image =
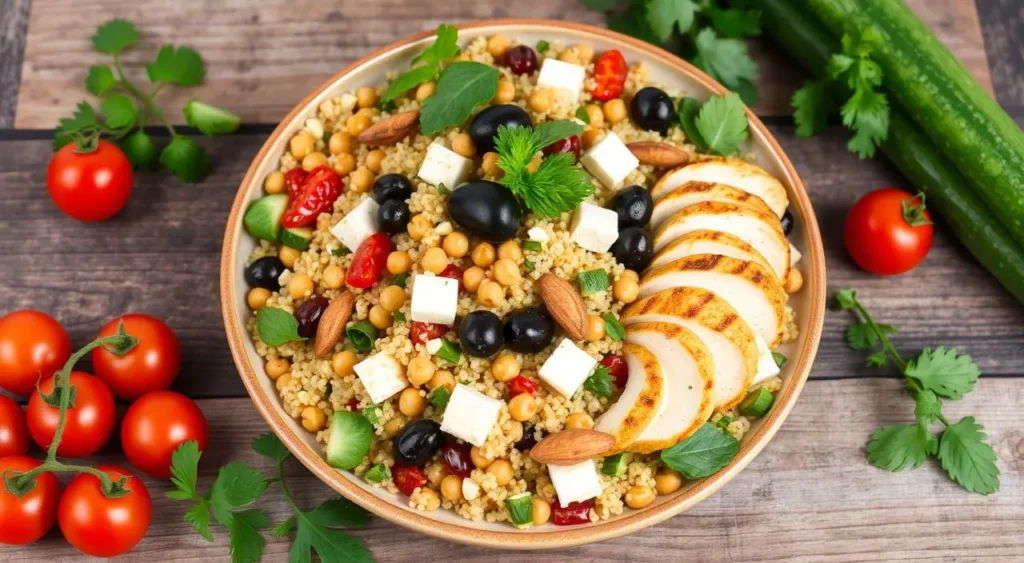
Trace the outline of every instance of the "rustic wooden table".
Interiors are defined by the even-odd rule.
[[[235,458],[259,464],[247,443],[267,428],[245,394],[229,355],[220,315],[218,265],[224,221],[242,175],[274,123],[308,91],[356,57],[413,32],[464,19],[531,16],[599,23],[599,17],[572,0],[379,1],[241,0],[167,2],[159,0],[0,0],[0,241],[0,313],[19,308],[47,309],[68,328],[76,346],[86,343],[111,317],[136,310],[165,318],[181,338],[186,358],[175,388],[197,399],[209,419],[212,437],[201,476],[207,484],[218,466]],[[754,46],[762,65],[762,102],[756,109],[785,148],[810,191],[826,244],[829,289],[855,287],[878,317],[899,327],[898,346],[911,351],[927,345],[954,345],[975,357],[985,375],[966,400],[948,403],[949,415],[975,414],[991,435],[1002,473],[1002,490],[989,498],[966,493],[948,480],[935,462],[903,474],[888,474],[865,464],[863,448],[868,434],[880,424],[911,420],[912,406],[900,393],[901,381],[889,373],[864,368],[862,355],[847,350],[843,336],[848,317],[830,312],[811,379],[787,423],[760,456],[724,489],[689,512],[632,536],[585,547],[528,556],[455,545],[417,535],[379,520],[360,533],[379,561],[552,561],[692,560],[696,561],[1011,560],[1024,558],[1024,435],[1018,426],[1024,399],[1024,310],[981,269],[940,223],[932,252],[921,267],[899,278],[877,278],[856,270],[843,249],[840,223],[856,197],[878,187],[907,183],[883,158],[862,162],[844,149],[846,133],[836,126],[813,141],[795,139],[785,103],[802,78],[770,44]],[[192,94],[240,112],[247,123],[239,134],[204,143],[214,160],[213,173],[200,185],[185,185],[160,172],[139,174],[129,208],[113,220],[96,224],[75,223],[57,212],[45,193],[44,176],[50,153],[50,128],[86,95],[81,85],[87,66],[98,59],[87,43],[97,24],[115,15],[136,21],[146,37],[126,61],[130,73],[140,73],[143,61],[160,42],[182,42],[198,48],[208,62],[208,82],[198,90],[165,99],[168,108]],[[1024,3],[1010,0],[915,0],[910,3],[1019,122],[1024,124]],[[168,484],[147,479],[156,506],[149,535],[124,561],[227,561],[224,534],[207,544],[182,519],[182,508],[164,497]],[[0,561],[82,560],[56,531],[33,547],[0,547]],[[301,469],[294,468],[298,498],[307,503],[330,496],[332,491]],[[288,543],[280,539],[269,544],[264,561],[286,561]],[[124,463],[113,445],[94,461]],[[279,518],[287,508],[272,503],[266,508]]]

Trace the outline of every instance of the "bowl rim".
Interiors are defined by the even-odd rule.
[[[221,303],[226,335],[235,365],[246,389],[259,412],[296,458],[316,477],[342,495],[378,516],[408,529],[434,537],[466,544],[503,549],[543,549],[575,546],[619,537],[659,523],[695,505],[716,492],[750,463],[772,438],[788,415],[809,376],[823,329],[826,284],[824,252],[818,224],[806,190],[788,157],[768,129],[749,108],[745,108],[752,135],[764,144],[783,170],[800,217],[804,219],[806,244],[804,259],[809,271],[805,291],[810,290],[807,330],[790,378],[796,378],[775,401],[776,405],[749,439],[744,441],[738,454],[726,467],[666,501],[612,520],[541,532],[502,531],[474,528],[474,522],[467,520],[465,525],[450,524],[431,517],[430,513],[406,509],[364,490],[327,464],[324,458],[290,430],[276,398],[263,393],[242,341],[249,335],[236,321],[234,261],[242,231],[239,224],[248,199],[247,190],[272,146],[297,116],[307,111],[312,100],[350,73],[384,55],[435,34],[436,30],[427,30],[384,46],[355,61],[325,81],[296,105],[271,133],[250,165],[236,195],[227,221],[221,257]],[[685,75],[714,94],[723,95],[729,91],[693,65],[660,48],[626,35],[586,24],[556,20],[515,18],[466,21],[455,26],[461,31],[489,27],[545,27],[576,32],[627,45]]]

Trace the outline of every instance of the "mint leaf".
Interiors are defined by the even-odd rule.
[[[415,57],[412,61],[413,65],[421,62],[425,63],[429,66],[437,67],[442,62],[459,54],[460,50],[457,43],[458,37],[458,31],[455,26],[447,24],[441,24],[437,30],[437,35],[432,45]]]
[[[696,127],[707,146],[709,151],[716,155],[727,156],[735,153],[741,143],[747,139],[748,131],[748,124],[743,104],[738,95],[731,93],[724,96],[715,96],[708,100],[701,108],[695,121]]]
[[[258,436],[251,441],[251,446],[255,452],[277,464],[281,464],[292,457],[290,452],[280,439],[274,434],[269,431]]]
[[[381,99],[382,103],[388,103],[415,87],[421,84],[436,79],[436,71],[433,67],[427,66],[421,66],[415,68],[400,75],[389,83],[387,88]]]
[[[189,126],[194,127],[204,134],[211,137],[215,135],[232,133],[238,129],[241,123],[241,118],[233,113],[201,102],[195,99],[190,99],[183,109],[183,113]]]
[[[801,88],[794,93],[791,99],[791,105],[794,109],[794,119],[796,126],[796,136],[805,138],[809,137],[825,129],[829,115],[833,110],[834,104],[828,94],[827,88],[824,81],[806,81]]]
[[[998,490],[1000,472],[995,463],[996,455],[992,447],[985,441],[987,437],[982,426],[976,423],[973,417],[966,417],[945,429],[939,442],[938,457],[942,466],[952,479],[971,492],[987,495]]]
[[[232,558],[232,563],[257,563],[261,559],[267,540],[258,531],[269,527],[270,522],[268,515],[261,510],[251,509],[234,513],[229,526],[230,538],[230,550]]]
[[[132,127],[136,122],[139,114],[132,100],[126,96],[121,94],[117,94],[106,97],[102,101],[100,107],[101,111],[104,115],[107,126],[113,129],[119,129]]]
[[[930,390],[939,396],[952,399],[959,399],[965,394],[972,390],[981,372],[969,355],[959,353],[957,349],[940,347],[935,349],[926,349],[916,358],[908,362],[905,373],[909,377],[916,379],[925,390]]]
[[[139,34],[134,24],[126,20],[120,19],[114,19],[106,22],[99,27],[96,33],[92,38],[93,45],[95,50],[102,53],[113,54],[117,54],[136,43],[139,39]]]
[[[605,332],[608,337],[615,341],[621,341],[625,334],[625,329],[616,317],[610,311],[604,313],[602,316],[605,322]]]
[[[181,180],[191,183],[198,182],[208,173],[209,165],[205,150],[189,137],[178,135],[173,137],[171,142],[164,148],[160,155],[160,162]]]
[[[86,87],[87,91],[94,95],[99,96],[113,87],[116,83],[116,79],[111,68],[107,65],[94,65],[89,67],[88,74],[86,78]]]
[[[298,322],[292,314],[279,308],[265,307],[257,312],[257,327],[260,338],[264,343],[270,346],[277,346],[289,342],[306,340],[298,334]]]
[[[683,33],[688,32],[694,20],[695,13],[700,9],[692,0],[650,0],[646,5],[646,15],[647,21],[655,35],[661,42],[667,41],[676,29]]]
[[[685,478],[691,480],[704,478],[716,472],[726,466],[739,452],[740,444],[738,440],[709,423],[705,423],[692,435],[682,442],[662,451],[661,456],[662,461],[670,468],[681,473]]]
[[[434,94],[424,101],[420,116],[421,126],[424,135],[433,135],[445,128],[459,125],[465,122],[477,107],[490,101],[496,92],[500,73],[494,68],[484,64],[470,61],[458,61],[449,65],[441,74]]]
[[[193,49],[181,46],[165,45],[158,52],[156,60],[145,67],[150,81],[156,83],[165,82],[180,86],[195,86],[201,83],[205,74],[205,68],[201,56]]]
[[[918,424],[892,425],[885,426],[873,433],[871,439],[866,448],[869,463],[877,467],[895,472],[918,467],[926,460],[927,456],[935,453],[938,444],[936,438],[925,428]]]
[[[157,149],[151,138],[146,134],[144,130],[140,129],[120,140],[119,144],[122,150],[135,169],[147,169],[151,168],[157,157]]]

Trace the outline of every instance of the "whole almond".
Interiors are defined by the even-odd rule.
[[[351,316],[354,308],[355,298],[352,293],[345,291],[333,299],[322,315],[316,333],[314,350],[317,357],[321,357],[330,353],[339,341]]]
[[[547,436],[529,450],[529,456],[539,463],[559,465],[570,465],[600,456],[610,451],[615,445],[615,438],[610,434],[588,429],[570,429],[555,433]]]
[[[378,146],[395,144],[410,134],[418,127],[419,110],[412,110],[392,115],[381,120],[369,127],[358,136],[358,141],[365,144]]]
[[[562,327],[571,339],[579,341],[585,339],[588,319],[586,307],[579,293],[569,282],[551,273],[545,273],[538,280],[541,298],[557,324]]]
[[[653,166],[657,168],[673,168],[688,163],[690,159],[690,155],[686,152],[670,144],[655,142],[634,142],[626,145],[627,147],[640,162],[641,164]]]

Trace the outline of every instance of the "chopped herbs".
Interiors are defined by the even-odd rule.
[[[525,258],[523,265],[525,269],[529,272],[533,272],[536,268],[535,263],[530,260],[526,259]]]
[[[445,386],[438,386],[428,397],[428,401],[438,409],[443,410],[447,407],[451,394]]]
[[[375,425],[379,423],[379,416],[381,408],[379,405],[369,405],[361,410],[363,415],[371,424]]]
[[[363,320],[351,326],[346,329],[346,337],[357,351],[362,353],[366,353],[372,350],[374,343],[378,336],[378,330],[371,324],[369,320]]]
[[[713,425],[720,429],[725,430],[733,421],[732,417],[728,415],[724,414],[720,414],[717,419],[713,419]]]
[[[437,188],[437,190],[438,194],[442,196],[446,196],[450,194],[450,190],[446,187],[444,183],[440,183]]]
[[[466,121],[478,106],[488,103],[494,96],[497,90],[499,71],[492,67],[481,63],[469,61],[458,61],[451,64],[445,68],[437,82],[435,93],[424,101],[420,117],[421,128],[424,135],[431,136],[448,127],[459,125]]]
[[[608,273],[603,269],[596,269],[578,273],[577,279],[583,296],[587,296],[606,291],[611,285]]]
[[[396,324],[401,324],[407,321],[405,314],[401,311],[394,311],[392,314],[393,319]]]
[[[292,313],[273,307],[265,307],[257,312],[257,331],[262,341],[269,346],[279,346],[288,342],[306,340],[298,334],[299,323]]]
[[[536,44],[535,48],[538,53],[543,54],[548,51],[550,47],[550,43],[545,40],[539,40]]]
[[[575,113],[575,117],[587,125],[591,123],[589,114],[584,106],[580,106]]]
[[[336,257],[344,256],[352,252],[346,247],[342,246],[331,250],[331,254]]]
[[[610,397],[613,392],[613,386],[614,380],[610,374],[609,368],[600,364],[595,370],[584,382],[583,387],[587,390],[600,397]]]
[[[681,473],[687,479],[692,480],[704,478],[718,471],[727,465],[736,456],[740,448],[740,442],[734,437],[711,424],[705,423],[697,431],[684,441],[662,451],[661,456],[662,461],[670,468]]]
[[[523,250],[527,251],[531,251],[538,252],[542,250],[542,245],[539,241],[527,240],[522,243]]]
[[[440,358],[445,360],[453,364],[458,364],[461,357],[461,353],[459,347],[445,338],[442,343],[441,347],[435,355]]]
[[[608,337],[615,341],[620,341],[624,336],[625,332],[624,328],[611,312],[605,312],[602,316],[605,321],[605,332]]]
[[[391,284],[399,287],[404,288],[403,289],[407,287],[408,273],[402,273],[397,275],[392,279]]]

